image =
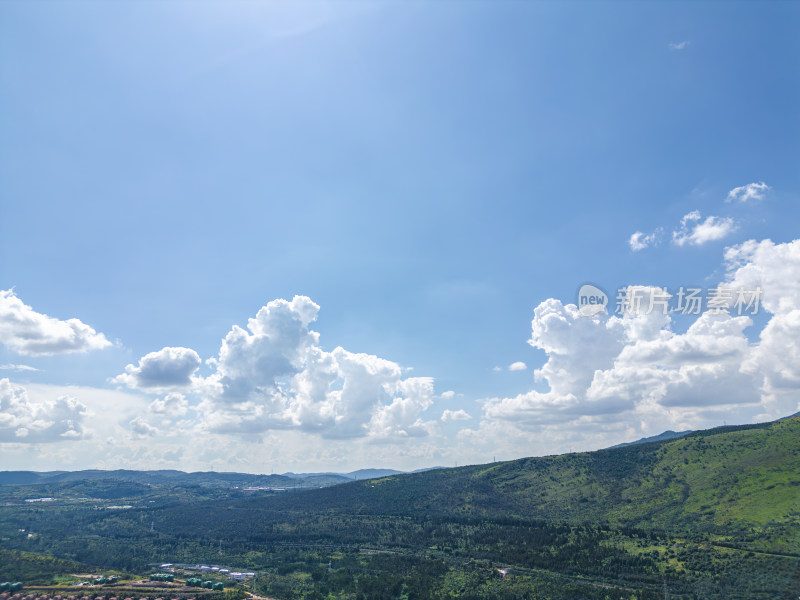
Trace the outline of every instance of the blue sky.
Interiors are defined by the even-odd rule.
[[[784,299],[730,339],[742,356],[716,373],[716,383],[682,381],[707,404],[691,406],[660,378],[653,389],[619,392],[623,354],[610,355],[596,368],[616,384],[604,392],[572,389],[579,376],[563,388],[546,368],[601,339],[592,330],[574,347],[535,332],[548,314],[562,314],[582,283],[594,282],[611,295],[622,285],[711,287],[721,281],[772,282],[794,278],[799,196],[800,10],[795,3],[415,2],[358,3],[161,2],[135,3],[5,1],[0,9],[0,289],[14,291],[0,322],[6,397],[18,399],[1,442],[13,468],[133,467],[226,468],[252,471],[383,466],[409,468],[591,448],[673,428],[773,418],[796,410],[793,359],[772,380],[764,353],[778,341],[761,338],[768,322],[788,336],[798,298],[781,283],[763,293]],[[292,348],[242,358],[257,366],[249,375],[221,359],[222,339],[279,298],[265,319],[280,330],[310,306],[292,298],[308,297],[319,310]],[[49,320],[20,333],[20,314],[79,320],[95,330],[72,345],[33,350],[18,340],[56,335]],[[730,368],[753,379],[752,402],[721,403]],[[369,402],[337,400],[355,365],[370,376]],[[188,351],[160,354],[163,386],[138,380],[140,359],[166,347]],[[314,379],[313,360],[337,365],[324,394],[297,400]],[[75,427],[41,424],[65,395],[85,408],[66,408]],[[678,346],[692,321],[675,318],[658,329]],[[218,440],[201,454],[187,450],[187,440],[202,434]],[[634,233],[656,234],[645,248],[633,249]],[[760,184],[746,200],[728,195],[736,188]],[[179,358],[195,371],[168,379]],[[680,244],[680,221],[692,212],[685,238]],[[650,343],[627,330],[626,345]],[[590,403],[601,396],[611,403],[602,411]],[[623,397],[636,405],[613,411]],[[552,417],[568,403],[570,416]]]

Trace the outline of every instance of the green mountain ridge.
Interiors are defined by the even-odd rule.
[[[676,439],[591,452],[542,457],[393,476],[344,484],[288,497],[265,497],[237,501],[240,509],[309,510],[316,508],[355,514],[429,515],[493,518],[540,519],[571,523],[600,522],[621,526],[713,532],[731,527],[771,527],[778,538],[772,541],[787,551],[800,552],[800,417],[763,424],[724,427],[694,432]]]
[[[660,434],[646,437],[630,442],[624,442],[611,446],[606,449],[612,449],[639,444],[664,441],[681,437],[693,432],[693,430],[688,430],[677,432],[670,430],[666,430]]]

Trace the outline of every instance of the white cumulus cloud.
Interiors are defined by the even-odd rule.
[[[735,221],[729,217],[708,216],[703,220],[700,212],[695,210],[682,217],[680,228],[673,232],[673,241],[677,246],[690,245],[699,246],[712,241],[721,240],[737,229]]]
[[[749,358],[743,366],[743,370],[755,378],[760,384],[767,414],[777,417],[798,410],[800,394],[800,276],[800,240],[779,244],[766,240],[758,242],[752,240],[727,249],[725,255],[728,272],[727,285],[735,289],[760,290],[762,294],[761,305],[771,316]]]
[[[70,395],[62,395],[54,399],[37,402],[30,399],[25,388],[14,384],[7,378],[1,378],[0,383],[0,442],[10,442],[39,443],[81,439],[87,435],[83,427],[83,421],[87,413],[87,407]]]
[[[174,388],[185,388],[193,384],[193,376],[201,364],[201,360],[197,352],[191,349],[182,347],[165,347],[158,351],[149,353],[140,359],[138,365],[129,364],[125,368],[125,373],[119,375],[111,380],[115,383],[123,384],[133,389],[152,390],[160,390]]]
[[[629,241],[629,245],[632,251],[636,252],[644,249],[650,246],[658,245],[663,229],[658,227],[656,230],[649,234],[645,234],[641,231],[637,231],[630,236]]]
[[[472,419],[471,415],[469,415],[464,409],[454,410],[447,409],[442,412],[441,421],[444,422],[459,421],[463,421]]]
[[[521,361],[517,361],[513,363],[508,366],[509,371],[522,371],[527,369],[527,364]]]
[[[111,345],[102,333],[96,332],[93,328],[77,319],[60,320],[35,311],[16,296],[13,290],[0,290],[0,341],[11,349],[21,355],[38,356],[72,353],[105,348]]]
[[[726,202],[732,202],[737,201],[741,203],[745,203],[751,201],[757,201],[763,199],[770,186],[763,182],[752,183],[734,188],[727,194]]]
[[[178,392],[170,392],[160,399],[153,400],[149,406],[149,411],[152,413],[169,417],[177,417],[185,415],[188,410],[188,402],[185,395]]]
[[[129,428],[136,438],[149,437],[153,436],[158,433],[158,429],[148,423],[141,417],[136,417],[129,422]]]
[[[784,314],[800,308],[800,240],[777,244],[768,239],[761,241],[750,240],[725,250],[725,262],[728,273],[727,284],[733,288],[753,289],[761,288],[763,292],[763,306],[772,314]]]
[[[432,378],[422,377],[418,377],[396,381],[385,388],[392,398],[390,403],[379,406],[374,410],[367,426],[368,435],[375,440],[389,440],[408,437],[424,437],[434,432],[433,422],[427,422],[418,416],[433,404],[434,387]]]

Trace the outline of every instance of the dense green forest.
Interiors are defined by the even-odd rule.
[[[92,568],[74,561],[61,559],[42,554],[0,548],[0,581],[23,581],[27,584],[42,585],[56,584],[59,580],[59,576],[66,573],[85,573],[92,572]]]
[[[359,481],[318,489],[252,495],[216,484],[179,486],[97,478],[0,486],[0,544],[7,550],[24,551],[103,568],[145,573],[150,563],[205,563],[256,571],[254,591],[275,598],[411,598],[663,598],[665,591],[673,598],[797,598],[800,594],[800,419],[795,418],[762,425],[718,428],[669,440],[599,451],[438,470]],[[50,496],[53,501],[25,501]]]

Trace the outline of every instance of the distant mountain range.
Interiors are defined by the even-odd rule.
[[[154,485],[198,486],[228,488],[278,488],[323,487],[356,480],[370,479],[401,474],[405,472],[389,469],[361,469],[347,473],[291,473],[263,475],[223,472],[185,472],[177,470],[94,470],[37,472],[33,471],[0,471],[0,485],[9,484],[49,484],[101,480],[111,480]],[[431,469],[422,469],[414,472],[426,471]]]
[[[657,442],[680,438],[694,432],[693,430],[688,430],[677,432],[671,430],[667,430],[658,435],[647,437],[631,442],[626,442],[611,446],[608,449],[620,448],[634,445]]]
[[[220,472],[195,472],[189,473],[176,470],[150,470],[146,471],[126,470],[83,470],[70,472],[60,471],[43,472],[25,471],[0,471],[0,484],[45,484],[100,480],[112,480],[154,485],[198,486],[231,488],[288,487],[321,487],[351,481],[355,478],[340,474],[276,475],[260,475]]]
[[[391,469],[361,469],[347,473],[328,472],[316,473],[299,473],[287,472],[282,475],[294,478],[305,479],[326,476],[341,477],[352,480],[381,477],[403,473],[404,472]]]
[[[609,447],[608,449],[620,448],[634,445],[665,441],[680,438],[692,433],[696,433],[696,430],[688,430],[677,432],[670,430],[666,430],[660,434],[642,438],[636,441],[620,443]],[[778,419],[778,421],[800,417],[800,411],[791,415]]]

